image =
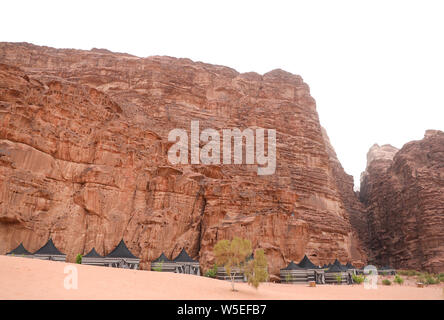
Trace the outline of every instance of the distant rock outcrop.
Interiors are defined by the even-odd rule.
[[[375,145],[369,150],[367,168],[361,178],[361,185],[360,198],[367,208],[369,232],[368,246],[371,253],[370,260],[381,265],[389,265],[399,268],[419,269],[440,272],[444,271],[444,133],[437,130],[428,130],[423,140],[406,143],[400,151],[389,145],[380,146]]]

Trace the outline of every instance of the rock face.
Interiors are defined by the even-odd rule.
[[[361,185],[360,198],[365,203],[368,212],[369,238],[368,246],[371,253],[370,260],[379,264],[388,264],[398,268],[403,268],[427,270],[434,272],[444,272],[444,132],[431,130],[426,132],[424,140],[408,142],[399,150],[389,145],[380,146],[375,145],[369,150],[367,168],[361,177]]]
[[[158,257],[163,250],[169,259],[178,254],[183,247],[207,269],[214,261],[212,249],[217,240],[239,236],[251,239],[254,248],[264,248],[269,261],[269,271],[275,275],[292,260],[299,260],[306,253],[314,263],[323,264],[338,258],[343,262],[364,263],[366,258],[349,218],[356,205],[351,178],[344,173],[337,159],[332,159],[332,147],[326,144],[319,122],[314,101],[301,77],[279,70],[260,75],[255,73],[239,73],[229,68],[167,57],[142,58],[95,49],[90,51],[60,50],[28,44],[0,43],[0,50],[0,221],[0,253],[10,250],[22,242],[28,250],[36,250],[51,236],[58,247],[73,262],[77,253],[87,253],[93,246],[101,254],[108,254],[123,237],[131,251],[141,258],[141,268],[148,268],[148,262]],[[167,139],[169,131],[175,128],[190,130],[190,120],[200,120],[200,128],[268,128],[277,130],[276,171],[274,175],[257,176],[257,165],[173,165],[168,162],[167,153],[171,144]],[[337,182],[338,173],[344,180]]]

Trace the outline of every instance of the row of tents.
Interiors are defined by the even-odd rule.
[[[342,284],[353,284],[353,275],[363,274],[365,268],[360,269],[355,267],[349,262],[343,266],[337,258],[333,263],[325,264],[322,266],[317,266],[311,262],[309,258],[305,255],[301,261],[297,264],[292,261],[289,263],[287,267],[280,270],[280,279],[281,283],[306,283],[312,281],[314,281],[319,284],[331,284],[340,282]],[[395,274],[395,269],[386,266],[379,269],[379,272],[387,274]]]
[[[353,275],[364,273],[364,269],[359,269],[355,267],[350,263],[342,265],[337,258],[333,263],[317,266],[305,255],[301,261],[297,264],[292,261],[284,268],[280,270],[280,279],[281,283],[307,283],[311,281],[321,284],[338,283],[340,277],[342,283],[353,284]],[[89,253],[82,257],[82,264],[120,268],[135,269],[139,269],[140,259],[132,254],[122,239],[119,243],[108,255],[104,256],[100,255],[93,247]],[[200,275],[200,266],[198,261],[191,258],[184,248],[175,258],[171,260],[162,252],[160,256],[151,263],[151,270],[156,271],[182,273]],[[49,239],[47,243],[35,252],[31,253],[25,249],[22,243],[16,248],[6,255],[10,255],[21,256],[45,260],[60,261],[66,261],[66,255],[59,251],[54,244],[52,239]],[[242,270],[238,268],[232,269],[235,281],[242,282],[247,281]],[[216,278],[222,280],[230,280],[230,276],[228,275],[223,267],[218,267],[217,270]],[[395,274],[395,270],[385,265],[377,271],[387,274]],[[253,259],[253,253],[246,261]]]
[[[119,243],[108,255],[104,256],[100,255],[93,247],[89,253],[82,257],[81,263],[87,265],[103,266],[119,268],[134,269],[139,269],[140,259],[133,254],[128,248],[123,239]],[[200,275],[200,271],[199,262],[191,258],[184,248],[173,260],[168,259],[163,253],[151,263],[151,270],[156,271],[165,271]],[[22,243],[16,248],[6,254],[9,256],[20,256],[44,260],[61,261],[66,261],[66,254],[62,253],[54,244],[53,240],[49,239],[47,243],[39,249],[33,253],[26,250]]]

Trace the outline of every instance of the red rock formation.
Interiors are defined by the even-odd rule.
[[[392,265],[397,268],[428,270],[434,272],[444,272],[444,132],[431,130],[426,132],[423,140],[406,143],[400,151],[389,145],[381,146],[375,145],[369,150],[367,168],[361,178],[361,200],[366,204],[368,212],[369,234],[369,248],[372,255],[370,259],[375,263]]]
[[[330,262],[337,257],[342,261],[362,262],[365,258],[349,221],[348,205],[343,203],[350,195],[341,195],[341,189],[351,181],[337,184],[331,157],[324,140],[314,102],[308,87],[299,76],[278,70],[261,75],[254,73],[241,74],[229,68],[167,57],[142,58],[100,50],[60,50],[26,44],[0,43],[0,120],[2,124],[0,131],[0,252],[8,251],[22,241],[28,250],[35,250],[51,236],[58,247],[73,261],[77,253],[86,253],[94,246],[100,254],[108,254],[123,236],[132,252],[141,257],[143,268],[163,251],[171,259],[184,247],[194,259],[198,257],[204,269],[213,263],[212,247],[219,239],[241,236],[251,239],[254,247],[263,247],[269,259],[269,269],[274,275],[291,260],[299,260],[306,252],[313,262],[320,264]],[[277,129],[277,166],[275,175],[257,176],[257,165],[171,165],[167,159],[167,133],[174,128],[190,129],[190,120],[200,120],[200,128],[236,128],[259,127]]]

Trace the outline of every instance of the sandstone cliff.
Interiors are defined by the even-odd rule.
[[[183,247],[207,269],[213,262],[212,247],[219,239],[241,236],[251,239],[254,247],[264,248],[269,260],[270,273],[275,274],[291,260],[299,260],[306,253],[313,262],[320,264],[331,262],[336,256],[343,262],[364,263],[366,258],[350,222],[349,212],[360,206],[352,198],[352,181],[332,157],[331,148],[324,140],[314,101],[301,77],[278,69],[262,75],[254,73],[239,73],[230,68],[168,57],[142,58],[100,50],[87,51],[41,47],[23,43],[0,43],[0,191],[0,253],[8,251],[23,241],[28,250],[36,250],[51,236],[71,262],[77,253],[86,253],[94,246],[100,254],[107,254],[123,237],[131,251],[142,258],[142,268],[164,251],[169,258],[174,257]],[[201,128],[236,128],[259,127],[277,129],[277,166],[275,175],[257,176],[257,165],[172,165],[167,161],[168,133],[173,128],[190,129],[190,120],[199,120]],[[337,182],[337,171],[344,181]]]
[[[389,264],[397,268],[424,269],[435,272],[442,272],[444,268],[444,132],[431,130],[426,132],[424,140],[408,142],[399,150],[389,145],[380,146],[375,145],[369,150],[367,168],[361,177],[361,186],[360,197],[367,207],[369,232],[368,239],[368,244],[371,254],[370,258],[372,262],[383,265]]]

